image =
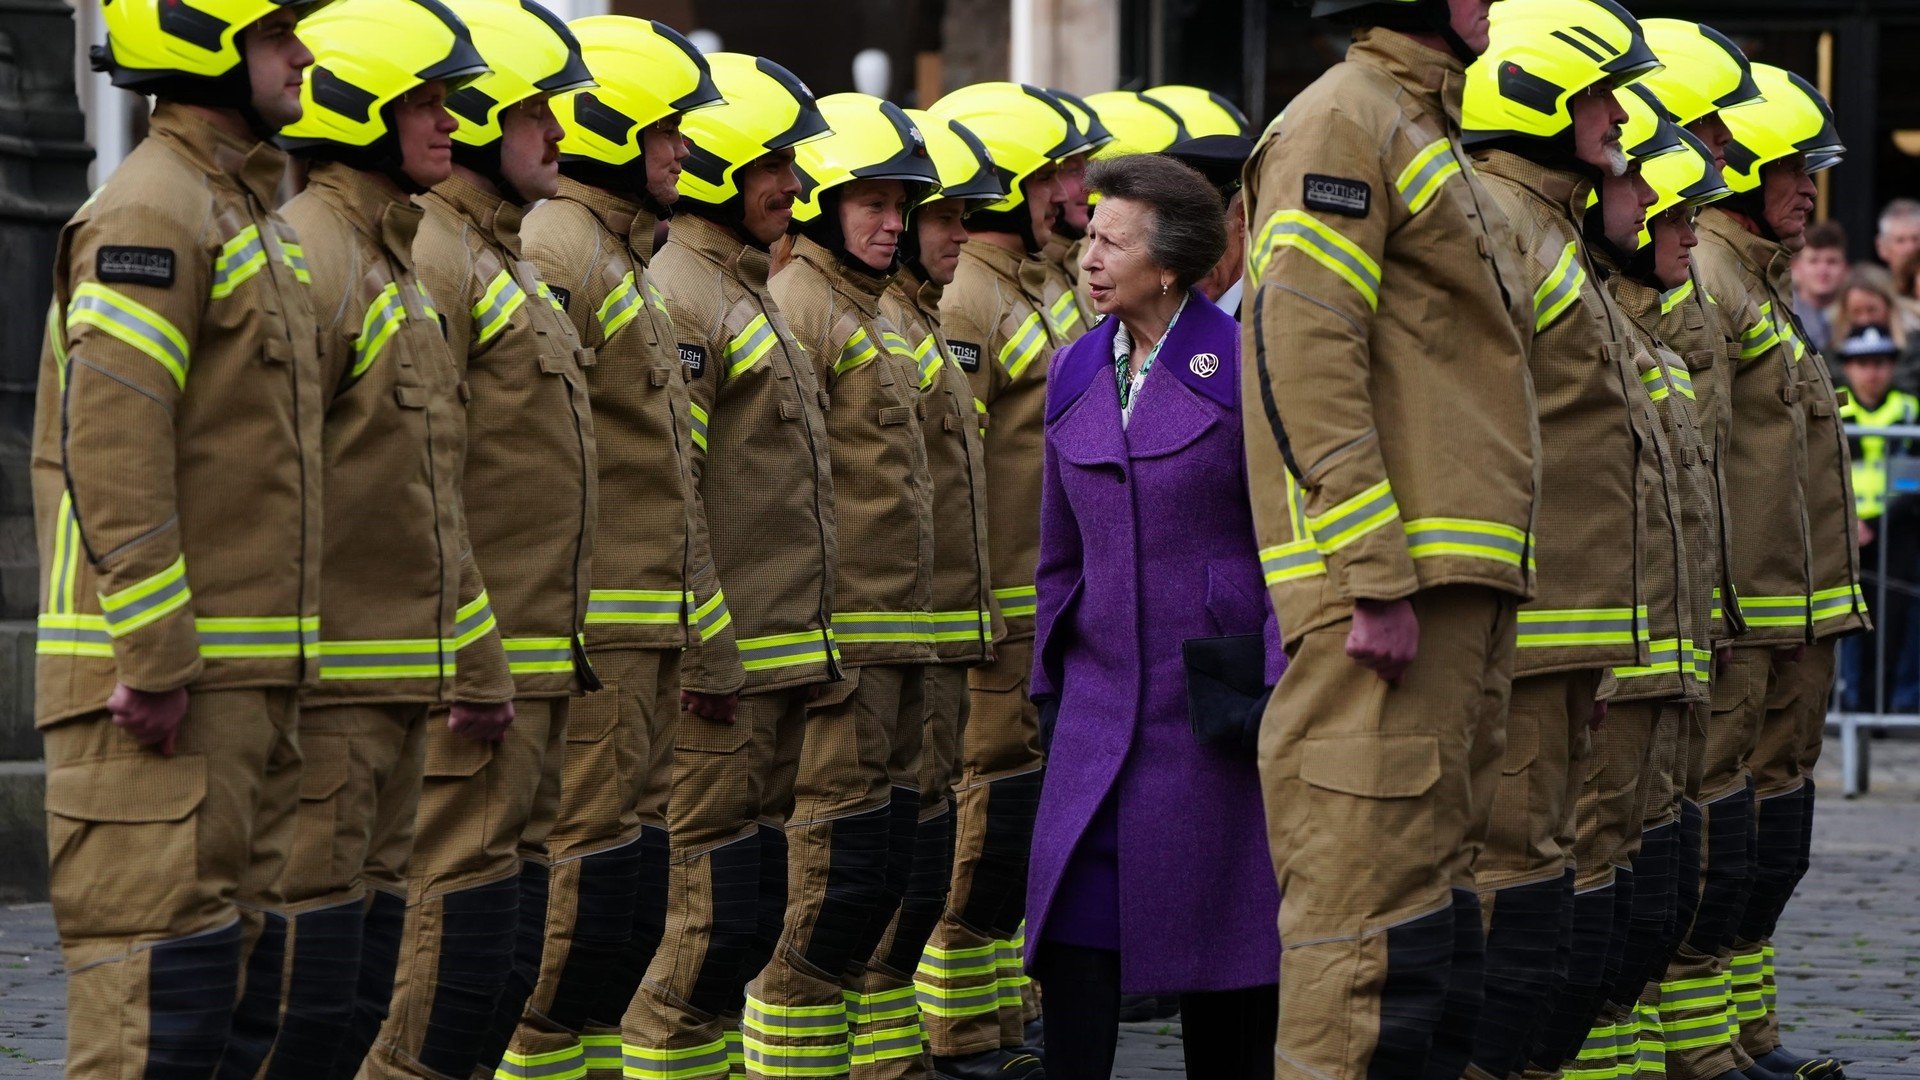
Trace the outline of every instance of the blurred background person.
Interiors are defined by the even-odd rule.
[[[1897,462],[1913,455],[1912,441],[1875,435],[1850,436],[1852,484],[1858,518],[1861,568],[1877,618],[1874,630],[1843,642],[1843,707],[1854,712],[1885,708],[1899,713],[1920,707],[1920,659],[1910,655],[1920,638],[1910,626],[1920,549],[1915,530],[1920,524],[1913,493],[1902,493]],[[1845,423],[1872,428],[1920,422],[1920,397],[1893,387],[1895,361],[1900,351],[1888,326],[1866,324],[1837,344],[1837,354],[1845,369],[1852,396],[1840,406]],[[1880,591],[1882,550],[1885,554],[1884,594]],[[1885,670],[1885,690],[1879,685]]]
[[[1823,222],[1809,228],[1805,247],[1793,257],[1791,272],[1794,294],[1794,314],[1805,328],[1810,344],[1824,353],[1831,343],[1832,311],[1848,273],[1846,232],[1837,222]]]
[[[1829,341],[1832,346],[1847,341],[1860,329],[1869,326],[1881,327],[1889,334],[1898,350],[1905,350],[1909,336],[1899,317],[1892,276],[1884,267],[1872,262],[1855,263],[1849,272],[1830,313]],[[1843,365],[1833,371],[1834,379],[1845,381],[1848,369]],[[1920,379],[1920,371],[1906,373]]]
[[[1088,177],[1098,197],[1082,271],[1102,323],[1056,356],[1049,374],[1032,694],[1053,732],[1026,893],[1034,944],[1027,961],[1047,1000],[1046,1069],[1052,1080],[1105,1080],[1114,1063],[1121,993],[1180,993],[1187,1075],[1217,1080],[1270,1076],[1277,1015],[1277,887],[1270,882],[1253,741],[1262,695],[1226,745],[1201,745],[1189,714],[1182,656],[1198,639],[1236,638],[1244,650],[1238,682],[1270,688],[1283,668],[1276,625],[1264,596],[1241,451],[1237,324],[1193,290],[1227,247],[1222,208],[1214,189],[1197,172],[1160,155],[1134,155],[1095,164]]]
[[[1908,198],[1896,198],[1885,205],[1878,220],[1878,230],[1875,240],[1876,257],[1889,269],[1896,267],[1908,256],[1920,250],[1920,200]]]

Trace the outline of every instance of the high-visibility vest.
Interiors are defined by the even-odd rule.
[[[1863,520],[1877,518],[1883,513],[1887,499],[1888,438],[1884,436],[1852,436],[1850,440],[1852,455],[1852,479],[1858,516]],[[1878,407],[1869,409],[1851,397],[1841,405],[1840,414],[1845,422],[1864,427],[1882,427],[1915,423],[1920,417],[1920,398],[1901,390],[1892,390]],[[1911,453],[1911,441],[1894,438],[1891,452],[1898,457]]]

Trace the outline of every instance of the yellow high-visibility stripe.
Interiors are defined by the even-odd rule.
[[[111,594],[99,594],[100,605],[111,636],[118,638],[134,632],[183,607],[192,599],[186,576],[184,555],[180,555],[160,572]]]
[[[76,288],[67,310],[67,324],[92,325],[151,357],[166,369],[179,389],[183,390],[189,365],[190,349],[184,335],[166,318],[122,293],[96,282],[87,281]]]
[[[1252,275],[1255,285],[1264,276],[1272,260],[1285,248],[1296,249],[1340,278],[1359,292],[1370,310],[1377,310],[1382,279],[1380,267],[1366,252],[1335,230],[1303,211],[1289,210],[1276,213],[1264,228],[1256,246]]]
[[[1017,586],[1005,588],[996,588],[992,590],[995,597],[1000,603],[1003,617],[1011,618],[1034,615],[1037,610],[1037,586]]]
[[[704,452],[708,446],[709,412],[696,402],[690,402],[690,437],[695,446]]]
[[[1396,187],[1407,201],[1411,213],[1417,214],[1427,206],[1449,178],[1460,174],[1461,166],[1448,139],[1442,138],[1429,144],[1418,153],[1401,172],[1396,181]]]
[[[1695,288],[1693,280],[1689,279],[1673,289],[1665,291],[1660,294],[1660,307],[1662,315],[1670,314],[1673,310],[1693,295]]]
[[[363,317],[360,333],[354,343],[355,361],[350,371],[350,377],[359,378],[370,368],[386,345],[405,321],[406,311],[400,299],[397,283],[389,282],[370,304]]]
[[[1563,609],[1554,610],[1522,609],[1518,614],[1519,629],[1516,643],[1518,648],[1549,648],[1632,644],[1646,635],[1647,607],[1643,605],[1635,608]]]
[[[838,358],[833,367],[834,375],[842,375],[871,361],[879,355],[878,349],[871,341],[864,328],[856,328],[855,332],[842,347]]]
[[[502,269],[490,282],[481,299],[471,310],[471,315],[477,327],[474,340],[474,345],[483,345],[504,331],[511,317],[527,300],[527,295],[514,279],[509,271]]]
[[[1403,522],[1410,558],[1460,557],[1478,558],[1519,568],[1531,547],[1531,538],[1526,530],[1496,522],[1459,518],[1434,517],[1408,520]]]
[[[623,278],[619,285],[609,293],[600,305],[596,313],[596,319],[601,328],[602,338],[609,341],[639,314],[643,306],[643,301],[635,283],[635,274],[630,271]]]
[[[266,266],[267,256],[258,226],[250,224],[224,243],[214,262],[209,299],[218,300],[229,296]]]
[[[1019,378],[1041,353],[1049,340],[1041,313],[1036,311],[1029,314],[998,352],[998,360],[1011,378]]]
[[[1388,481],[1382,480],[1321,514],[1308,518],[1308,526],[1322,554],[1332,554],[1368,535],[1399,517],[1399,510]]]
[[[1563,250],[1558,260],[1546,278],[1536,290],[1534,297],[1534,305],[1536,316],[1536,332],[1546,329],[1579,298],[1579,292],[1586,279],[1586,273],[1578,260],[1578,243],[1570,241]]]
[[[738,377],[749,369],[771,350],[778,336],[764,313],[755,316],[739,334],[729,341],[726,348],[727,374],[729,378]]]

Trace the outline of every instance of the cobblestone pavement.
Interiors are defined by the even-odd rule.
[[[1778,934],[1780,994],[1790,1047],[1804,1053],[1831,1053],[1849,1061],[1849,1080],[1920,1077],[1920,883],[1920,742],[1881,741],[1874,746],[1874,793],[1851,802],[1830,795],[1821,802],[1813,872],[1796,897]],[[50,912],[45,904],[0,908],[0,1077],[53,1078],[64,1054],[63,985]],[[1161,1080],[1182,1075],[1177,1021],[1128,1025],[1122,1036],[1116,1080]],[[1839,792],[1838,749],[1831,740],[1818,777],[1823,792]]]

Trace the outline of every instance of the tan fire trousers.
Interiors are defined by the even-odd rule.
[[[68,1075],[92,1080],[131,1080],[157,1074],[212,1075],[228,1044],[248,952],[268,917],[282,909],[278,887],[290,843],[300,772],[294,692],[274,689],[192,692],[170,756],[140,746],[120,730],[104,710],[44,726],[51,898],[67,971]]]
[[[1480,920],[1472,866],[1485,837],[1503,753],[1516,626],[1514,598],[1481,587],[1431,588],[1411,598],[1420,626],[1419,653],[1396,687],[1346,655],[1350,620],[1308,633],[1298,644],[1265,714],[1258,748],[1272,850],[1282,896],[1281,1024],[1275,1076],[1314,1080],[1420,1075],[1443,1027],[1469,1031],[1478,1006]]]

